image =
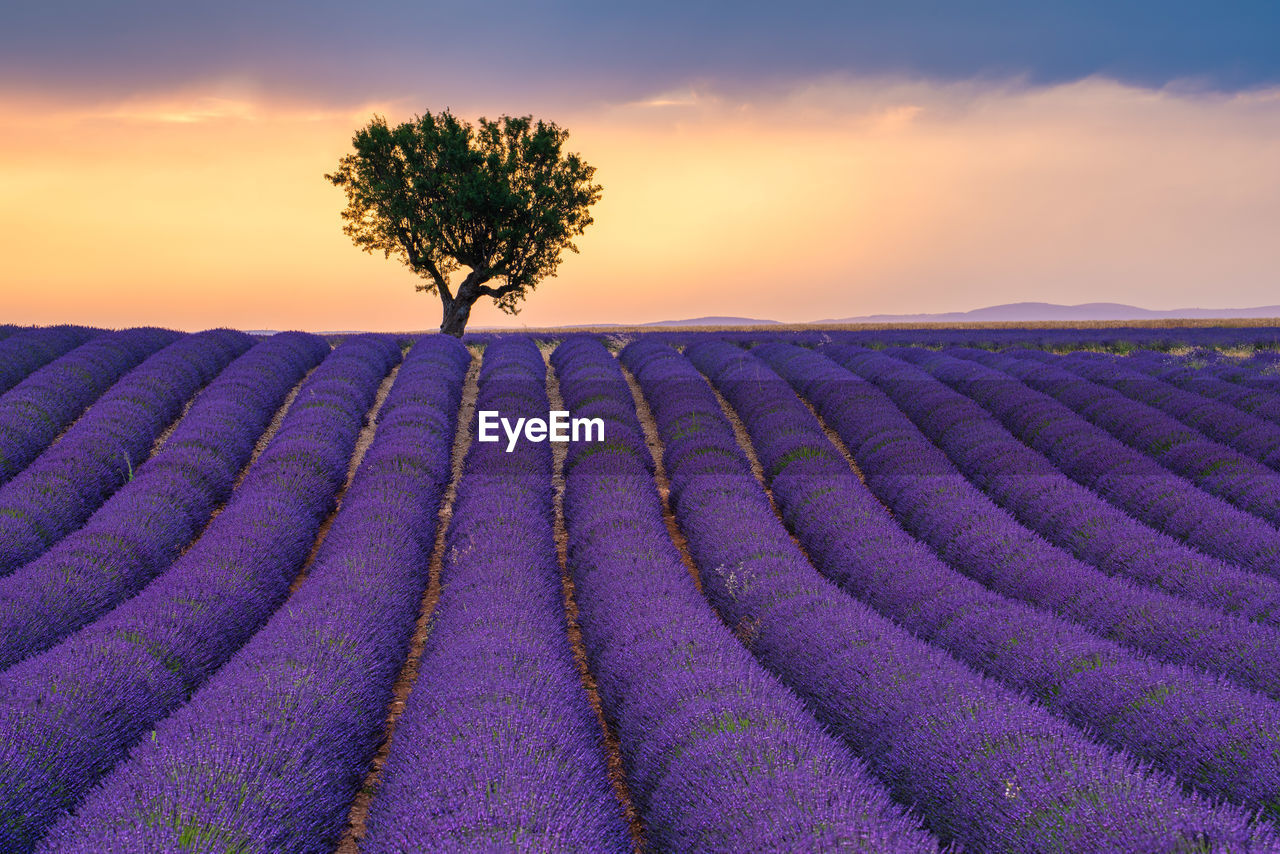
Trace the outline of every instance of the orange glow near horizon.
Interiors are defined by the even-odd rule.
[[[566,255],[558,277],[544,282],[514,319],[478,303],[471,325],[630,323],[705,315],[737,315],[799,321],[872,313],[949,311],[1020,300],[1129,302],[1155,308],[1273,304],[1280,257],[1280,165],[1272,152],[1280,127],[1280,91],[1231,96],[1194,96],[1129,88],[1102,79],[1043,89],[828,80],[798,91],[737,103],[693,92],[660,94],[641,102],[562,111],[514,110],[549,117],[570,130],[569,147],[595,166],[604,193],[577,255]],[[4,260],[5,322],[336,330],[434,329],[440,321],[437,298],[414,292],[415,277],[398,263],[357,251],[341,231],[342,193],[323,180],[371,112],[407,119],[414,109],[397,103],[333,110],[251,96],[204,93],[89,107],[0,98],[0,255]],[[503,112],[481,104],[460,117]]]

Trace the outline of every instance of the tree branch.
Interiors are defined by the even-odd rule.
[[[523,286],[522,284],[509,282],[497,288],[492,288],[486,285],[480,285],[478,289],[479,294],[492,297],[496,299],[518,290]]]

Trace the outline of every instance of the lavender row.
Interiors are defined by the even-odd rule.
[[[448,850],[564,850],[621,851],[630,848],[622,809],[610,786],[602,735],[587,700],[569,645],[553,527],[552,460],[547,444],[523,443],[507,454],[503,445],[475,442],[467,453],[445,544],[441,592],[418,668],[419,676],[398,723],[380,789],[370,809],[364,852]],[[545,365],[529,339],[509,338],[486,347],[476,408],[501,412],[504,417],[546,417]]]
[[[1134,368],[1183,390],[1234,406],[1241,411],[1275,424],[1280,424],[1280,393],[1253,388],[1224,380],[1214,371],[1199,367],[1187,360],[1170,357],[1166,354],[1150,351],[1136,351],[1128,356],[1128,364]]]
[[[1164,660],[1221,673],[1270,696],[1280,697],[1280,630],[1099,572],[1027,529],[974,486],[949,461],[884,394],[868,383],[845,388],[845,396],[858,404],[858,418],[847,424],[845,438],[872,490],[915,536],[932,546],[948,563],[995,591],[1065,617],[1101,635]],[[834,359],[855,373],[871,377],[887,359],[891,370],[897,362],[868,350],[836,348]]]
[[[1081,377],[1162,412],[1193,429],[1185,431],[1171,432],[1172,442],[1206,442],[1209,438],[1273,469],[1280,468],[1280,426],[1242,412],[1234,406],[1164,383],[1133,367],[1130,359],[1121,359],[1098,353],[1081,352],[1062,357],[1047,356],[1056,364]]]
[[[1227,681],[1189,668],[1159,663],[1026,604],[1002,597],[947,566],[929,549],[903,531],[854,474],[811,413],[756,359],[741,353],[697,353],[707,363],[746,424],[766,470],[781,513],[823,573],[906,628],[1027,695],[1115,747],[1154,764],[1204,793],[1278,815],[1280,802],[1280,705]],[[850,420],[863,417],[854,386],[862,382],[824,357],[787,345],[769,344],[753,351],[808,397],[830,425],[847,434]]]
[[[134,478],[134,466],[147,459],[161,433],[180,416],[187,401],[233,360],[251,347],[252,339],[239,331],[217,330],[187,336],[147,359],[108,390],[55,444],[0,490],[0,576],[32,560],[82,524],[118,488]]]
[[[983,363],[1008,373],[1032,388],[1053,397],[1081,416],[1205,491],[1274,524],[1280,522],[1280,476],[1269,468],[1220,443],[1208,440],[1200,433],[1155,408],[1133,400],[1117,391],[1083,378],[1059,365],[1055,356],[1047,363],[1026,355],[986,358]],[[971,351],[962,351],[960,355],[970,356]]]
[[[571,442],[566,463],[565,515],[569,534],[569,562],[580,611],[580,627],[606,714],[615,722],[630,790],[645,822],[648,844],[655,850],[704,851],[854,850],[859,851],[934,851],[937,843],[903,815],[859,761],[814,719],[799,699],[756,662],[699,594],[666,530],[659,498],[627,388],[614,361],[599,343],[570,339],[553,356],[566,405],[577,416],[604,419],[606,442]]]
[[[1051,460],[1065,474],[1152,527],[1170,534],[1203,552],[1255,572],[1280,578],[1280,535],[1270,524],[1206,492],[1094,425],[1058,401],[1019,382],[1008,382],[1009,374],[997,369],[1007,362],[1029,366],[1034,364],[995,354],[953,349],[944,352],[978,363],[989,370],[970,381],[944,380],[951,386],[972,399],[996,416],[1013,435]]]
[[[1280,394],[1280,378],[1274,371],[1262,373],[1239,366],[1223,364],[1208,367],[1210,371],[1216,376],[1224,380],[1246,387],[1276,394]]]
[[[243,645],[286,596],[345,477],[355,439],[381,379],[401,355],[393,341],[380,336],[350,337],[321,364],[304,384],[279,429],[223,511],[180,559],[133,598],[52,648],[0,673],[0,818],[0,850],[28,851],[58,816],[74,807],[89,789],[159,720],[181,704]]]
[[[0,394],[6,392],[36,370],[100,334],[99,330],[76,326],[56,326],[51,327],[24,329],[0,341]]]
[[[179,333],[153,328],[137,328],[98,336],[32,373],[0,397],[0,485],[8,482],[34,460],[95,400],[123,375],[152,353],[173,343],[181,337]]]
[[[164,720],[94,789],[81,808],[55,826],[40,847],[45,851],[177,850],[195,841],[203,850],[332,852],[345,828],[348,809],[380,739],[393,683],[402,665],[424,586],[440,500],[449,475],[449,455],[468,354],[454,339],[435,337],[418,342],[405,360],[378,416],[376,433],[306,578],[290,599],[186,704]]]
[[[281,333],[256,346],[223,371],[197,398],[159,452],[140,468],[134,478],[103,504],[87,523],[35,560],[0,581],[0,669],[48,647],[131,596],[166,567],[207,523],[215,508],[227,500],[239,471],[248,463],[256,442],[290,389],[330,351],[323,339],[304,333]]]
[[[892,350],[888,353],[912,364],[866,356],[861,373],[910,417],[917,427],[949,456],[954,465],[1022,523],[1056,545],[1112,575],[1119,575],[1260,622],[1280,623],[1280,583],[1206,555],[1138,521],[1091,490],[1068,478],[1041,454],[1020,442],[989,412],[952,388],[978,383],[1016,387],[1017,381],[977,364],[930,350]],[[848,384],[851,378],[837,374],[831,379]],[[998,387],[988,392],[999,396]]]
[[[1172,779],[1140,772],[1128,758],[1101,747],[1013,691],[975,673],[838,590],[817,574],[783,529],[736,444],[714,397],[693,368],[675,353],[656,350],[641,357],[642,386],[657,409],[671,470],[678,517],[699,565],[715,569],[703,577],[707,592],[755,653],[797,688],[829,727],[845,736],[904,801],[913,803],[936,834],[969,850],[1156,850],[1206,838],[1263,844],[1270,831],[1250,832],[1244,812],[1218,809],[1204,798],[1184,797]],[[830,508],[849,526],[798,527],[806,545],[820,544],[825,555],[844,550],[841,538],[867,539],[886,554],[878,556],[907,577],[889,579],[889,593],[915,594],[912,583],[928,582],[928,573],[912,563],[931,556],[884,517],[844,512],[844,500],[874,508],[874,499],[842,491],[861,488],[841,458],[807,441],[803,422],[786,406],[798,407],[804,419],[813,420],[775,375],[770,386],[730,368],[718,372],[723,390],[745,400],[763,420],[756,425],[770,446],[762,463],[774,472],[775,494],[790,512],[811,521]],[[742,352],[702,341],[686,351],[705,367]],[[946,579],[957,576],[934,560],[942,581],[932,585],[947,606]],[[1056,832],[1049,837],[1039,819],[1052,813]],[[886,542],[877,527],[895,531],[897,541]],[[927,592],[916,605],[936,606]],[[1179,818],[1168,815],[1175,799]]]

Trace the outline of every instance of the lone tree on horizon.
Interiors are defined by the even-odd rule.
[[[568,133],[553,123],[522,117],[480,118],[477,128],[446,111],[392,127],[379,115],[353,136],[354,152],[341,157],[337,171],[324,177],[347,192],[344,230],[363,251],[394,255],[425,280],[416,290],[439,294],[444,308],[440,332],[462,337],[473,304],[484,295],[492,298],[503,312],[517,314],[520,302],[543,277],[554,276],[563,250],[578,251],[572,240],[593,222],[587,208],[599,199],[601,187],[590,182],[595,170],[575,154],[561,154]],[[454,290],[450,280],[463,266],[470,269]]]

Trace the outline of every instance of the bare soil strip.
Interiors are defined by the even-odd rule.
[[[378,387],[373,405],[365,417],[364,424],[356,439],[345,480],[335,497],[333,509],[321,524],[305,563],[289,587],[289,596],[295,593],[305,579],[337,515],[341,509],[344,497],[354,478],[360,463],[374,439],[377,427],[377,419],[401,367],[401,362],[391,370]]]
[[[302,388],[316,368],[312,368],[288,393],[259,438],[249,459],[239,472],[227,499],[228,503],[239,489],[254,464],[278,431],[283,421]],[[204,534],[225,507],[227,502],[225,502],[214,509],[204,526],[183,549],[181,554],[185,554]]]
[[[684,563],[698,590],[702,593],[702,583],[699,570],[690,555],[687,541],[677,524],[670,503],[670,482],[666,472],[663,457],[663,447],[655,419],[634,376],[626,367],[619,363],[620,367],[632,394],[638,420],[645,437],[650,454],[654,462],[655,482],[661,499],[663,519],[670,537],[677,548]]]
[[[631,797],[627,783],[617,735],[605,715],[594,677],[591,672],[577,619],[579,611],[576,601],[574,585],[567,567],[567,549],[568,537],[564,519],[564,492],[565,488],[564,467],[568,447],[563,443],[549,443],[553,456],[554,530],[560,570],[569,641],[582,683],[603,735],[610,780],[615,794],[622,806],[628,823],[634,849],[638,854],[645,850],[645,829]],[[546,378],[547,396],[552,410],[564,410],[564,404],[554,372],[548,363]],[[550,352],[544,349],[544,359]]]
[[[743,451],[749,462],[752,471],[764,491],[774,513],[779,519],[783,518],[776,504],[769,484],[764,475],[763,468],[755,452],[750,435],[733,407],[709,381],[708,386],[719,404],[724,415],[732,427],[736,441]],[[807,555],[800,543],[784,524],[792,540],[800,551]]]
[[[808,400],[804,396],[797,394],[797,398],[805,405],[818,423],[827,438],[843,457],[853,472],[865,486],[866,479],[851,451],[847,447],[837,432],[832,428],[828,424]],[[888,509],[877,496],[876,500]]]
[[[464,381],[455,436],[451,451],[451,474],[438,513],[436,537],[429,563],[429,582],[422,599],[407,658],[396,680],[388,707],[384,737],[349,811],[347,829],[336,850],[340,854],[358,854],[360,844],[367,832],[366,824],[371,803],[378,789],[397,725],[418,675],[420,662],[429,632],[431,617],[440,595],[442,566],[446,537],[466,454],[471,444],[471,421],[476,405],[481,357],[474,353]]]
[[[148,460],[155,456],[162,448],[181,422],[185,418],[195,402],[209,385],[207,384],[199,389],[188,399],[181,412],[157,437],[147,457]]]

